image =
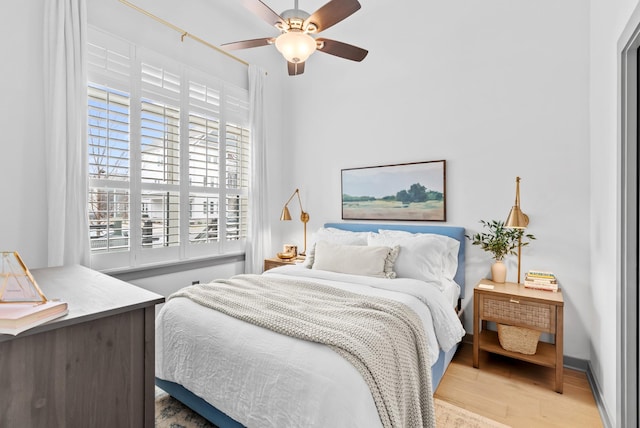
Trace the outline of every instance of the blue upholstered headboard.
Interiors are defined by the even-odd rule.
[[[454,279],[461,289],[460,297],[464,299],[465,293],[465,229],[461,227],[447,226],[419,225],[389,224],[359,223],[326,223],[323,227],[329,227],[357,232],[376,232],[380,229],[397,230],[401,230],[413,233],[430,233],[448,236],[460,241],[460,247],[458,257],[458,268]]]

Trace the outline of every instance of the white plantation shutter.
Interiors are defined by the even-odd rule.
[[[245,128],[231,124],[227,124],[226,131],[226,164],[227,214],[226,223],[227,239],[231,240],[235,240],[247,237],[248,201],[249,171],[250,173],[250,146],[249,131]]]
[[[248,95],[246,90],[232,86],[154,53],[139,48],[95,30],[90,34],[89,113],[89,176],[91,184],[89,214],[93,221],[90,232],[92,239],[92,264],[99,269],[131,266],[241,251],[247,235],[250,152],[248,118]]]
[[[220,172],[219,121],[216,119],[206,117],[196,114],[189,114],[189,184],[192,186],[218,188],[220,184],[219,176]]]
[[[250,153],[250,134],[249,127],[244,125],[249,122],[249,98],[248,91],[240,88],[230,87],[225,90],[225,110],[227,121],[225,131],[226,171],[225,183],[226,189],[226,208],[227,216],[226,220],[227,240],[235,240],[240,241],[246,239],[248,231],[249,207],[248,196],[249,192],[251,160]]]
[[[141,105],[141,178],[143,182],[166,184],[179,184],[180,170],[180,113],[179,108],[147,100],[142,100]]]
[[[190,80],[189,86],[189,169],[190,185],[194,187],[217,188],[220,186],[220,89]]]
[[[101,82],[113,86],[120,84],[127,88],[129,87],[131,72],[132,47],[126,42],[96,31],[90,31],[90,40],[87,45],[87,62],[88,72],[92,77],[99,76]]]
[[[130,138],[129,129],[129,95],[103,86],[89,85],[88,90],[89,107],[88,114],[89,125],[88,129],[89,161],[88,171],[90,179],[129,180],[129,167],[130,153],[129,142]]]
[[[219,242],[220,236],[220,179],[221,170],[220,123],[220,86],[213,82],[208,85],[197,81],[189,80],[189,178],[190,200],[193,206],[203,208],[190,210],[189,225],[189,243],[194,244],[199,244]]]

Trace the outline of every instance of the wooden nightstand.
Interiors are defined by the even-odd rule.
[[[266,271],[273,268],[286,265],[295,264],[297,260],[296,258],[288,260],[286,260],[275,257],[276,258],[270,258],[264,259],[264,271]]]
[[[473,347],[473,364],[474,368],[479,368],[479,352],[482,350],[514,358],[555,369],[555,390],[559,393],[563,393],[563,296],[561,291],[555,292],[545,291],[526,288],[520,284],[510,283],[498,284],[488,280],[481,280],[474,289],[474,324]],[[532,329],[553,334],[555,343],[538,342],[536,354],[530,355],[508,351],[501,347],[497,333],[486,329],[487,321]],[[482,288],[485,286],[493,286],[493,288]]]

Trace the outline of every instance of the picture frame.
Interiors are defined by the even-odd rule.
[[[438,160],[399,164],[343,169],[341,170],[342,210],[342,220],[435,221],[446,221],[446,160]]]

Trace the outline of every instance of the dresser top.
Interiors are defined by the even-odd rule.
[[[62,317],[23,332],[18,337],[24,336],[123,313],[146,307],[153,307],[157,304],[164,302],[164,297],[160,295],[104,274],[79,265],[75,265],[31,270],[32,275],[45,296],[50,300],[59,299],[68,303],[68,314]],[[11,339],[15,336],[0,334],[0,342]]]

